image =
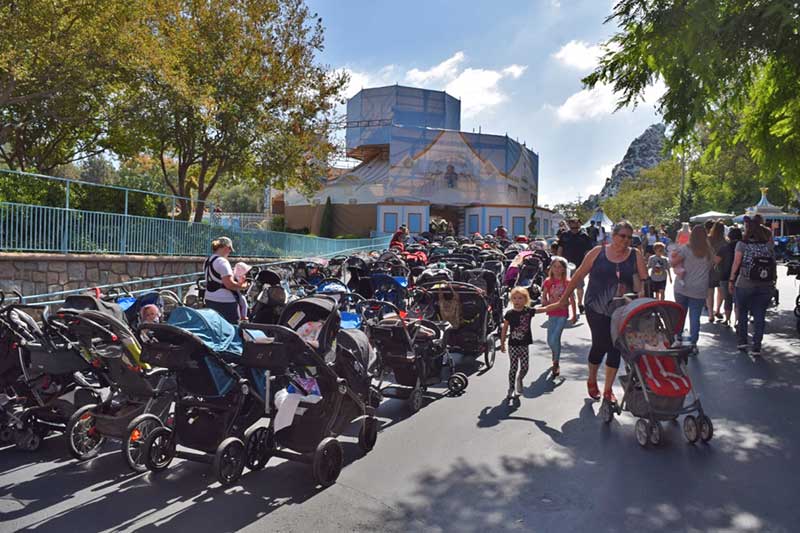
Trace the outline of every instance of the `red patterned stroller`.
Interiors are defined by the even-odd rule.
[[[622,401],[618,405],[605,400],[600,409],[601,418],[607,423],[624,410],[629,411],[638,418],[635,427],[636,441],[642,446],[661,444],[663,432],[660,422],[675,419],[684,414],[683,429],[686,438],[691,444],[701,440],[706,443],[713,437],[713,426],[711,420],[704,412],[699,398],[694,390],[686,368],[687,357],[690,347],[682,347],[676,342],[677,336],[682,330],[685,317],[685,309],[677,303],[646,298],[628,300],[613,312],[611,329],[612,337],[625,362],[626,374],[619,377],[625,391]]]

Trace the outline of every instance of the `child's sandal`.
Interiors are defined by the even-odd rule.
[[[551,373],[553,378],[559,377],[560,373],[559,365],[558,363],[554,363],[551,369]]]

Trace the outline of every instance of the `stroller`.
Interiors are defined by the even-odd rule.
[[[316,290],[315,295],[324,295],[334,299],[338,304],[338,308],[341,319],[341,329],[360,329],[362,324],[361,316],[356,309],[357,304],[365,299],[357,293],[353,292],[339,279],[329,278],[322,281]]]
[[[255,323],[268,324],[277,323],[281,313],[290,298],[291,291],[287,280],[283,277],[279,271],[271,270],[260,270],[255,278],[254,288],[257,292],[257,296],[254,303],[250,308],[249,317],[250,321]]]
[[[462,393],[468,387],[468,379],[466,375],[455,371],[455,363],[447,348],[445,337],[449,325],[445,323],[438,323],[422,318],[407,320],[403,318],[403,312],[391,303],[377,300],[367,300],[360,304],[366,328],[367,335],[378,352],[378,362],[372,374],[379,380],[378,389],[383,396],[405,399],[411,411],[416,412],[421,408],[428,386],[442,382],[446,374],[447,388],[454,395]],[[384,386],[384,379],[389,375],[394,375],[394,382]]]
[[[370,275],[370,281],[372,285],[372,299],[375,299],[388,302],[400,309],[405,309],[408,298],[408,279],[407,275],[402,276],[384,272],[375,272]]]
[[[444,300],[457,299],[457,305],[460,310],[457,323],[450,323],[446,331],[445,340],[449,351],[460,353],[473,358],[483,355],[485,366],[487,370],[493,367],[496,356],[497,342],[495,312],[492,305],[487,298],[487,292],[478,286],[466,283],[452,282],[445,282],[422,286],[414,292],[414,299],[410,307],[409,316],[418,318],[443,320],[440,303]],[[485,271],[486,277],[493,281],[497,280],[491,272]],[[482,275],[477,279],[482,279]]]
[[[686,415],[683,422],[683,433],[688,442],[695,443],[699,439],[706,443],[713,437],[713,424],[704,411],[686,370],[686,363],[689,347],[675,347],[677,336],[682,330],[685,314],[684,308],[673,302],[641,298],[633,300],[625,297],[614,300],[620,306],[613,312],[611,329],[612,337],[625,362],[626,374],[619,377],[625,391],[619,406],[605,400],[600,409],[601,418],[607,423],[624,410],[629,411],[638,418],[635,425],[636,440],[642,447],[661,444],[663,431],[660,422],[666,420],[675,420],[680,415]],[[685,402],[687,395],[691,398],[690,404]]]
[[[174,382],[166,369],[149,370],[140,361],[141,347],[135,336],[128,326],[113,316],[99,311],[87,310],[78,313],[60,312],[70,330],[70,336],[76,338],[84,354],[111,385],[111,392],[105,400],[83,406],[76,410],[68,422],[65,433],[69,453],[78,460],[85,460],[95,456],[107,439],[120,442],[124,458],[132,469],[139,472],[146,470],[141,452],[142,443],[152,430],[167,423],[174,394]]]
[[[343,462],[343,451],[336,437],[353,421],[361,419],[358,444],[365,453],[376,444],[378,423],[373,414],[381,398],[372,388],[368,369],[375,360],[365,333],[359,330],[340,330],[340,319],[335,299],[325,296],[312,296],[288,304],[277,325],[246,324],[241,327],[244,349],[241,364],[264,372],[267,385],[267,415],[271,420],[269,428],[260,428],[264,462],[273,456],[311,464],[314,481],[321,486],[330,486],[338,478]]]
[[[89,382],[93,369],[68,338],[61,333],[57,319],[47,317],[42,327],[22,309],[23,304],[4,305],[5,295],[0,291],[0,443],[12,442],[21,450],[34,451],[39,448],[43,439],[52,431],[63,431],[78,406],[99,401],[98,384]],[[22,296],[16,293],[21,302]]]
[[[174,426],[164,425],[154,428],[144,440],[141,451],[148,471],[159,472],[168,467],[174,457],[210,463],[219,481],[224,485],[231,484],[239,478],[245,465],[254,470],[262,468],[266,461],[263,456],[263,428],[251,428],[264,414],[263,392],[265,385],[256,372],[236,366],[241,361],[242,345],[236,329],[213,310],[182,307],[174,310],[166,324],[143,324],[139,331],[142,344],[142,361],[174,372],[176,382]],[[192,451],[177,450],[177,445],[192,449]]]

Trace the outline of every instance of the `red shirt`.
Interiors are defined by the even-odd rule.
[[[567,286],[567,281],[562,279],[554,279],[547,277],[544,282],[542,289],[544,293],[548,294],[548,303],[556,303],[563,295]],[[561,308],[554,311],[547,312],[547,316],[561,316],[565,317],[569,316],[567,308]]]

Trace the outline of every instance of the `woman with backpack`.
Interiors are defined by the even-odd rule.
[[[692,355],[697,355],[701,314],[706,301],[709,282],[709,274],[712,266],[713,252],[708,240],[705,228],[701,225],[696,225],[691,229],[688,243],[678,248],[672,253],[671,262],[675,275],[674,293],[676,302],[686,309],[689,319],[689,323],[691,350]]]
[[[232,240],[227,237],[220,237],[212,242],[212,255],[205,260],[204,268],[206,285],[205,302],[206,307],[213,309],[229,322],[235,325],[239,323],[239,300],[244,297],[238,292],[247,288],[247,280],[238,281],[234,279],[233,272],[228,257],[234,250]]]
[[[746,221],[743,240],[736,244],[729,285],[729,290],[735,291],[735,298],[738,323],[737,327],[738,349],[746,352],[748,348],[748,319],[752,314],[754,326],[753,330],[751,354],[755,356],[761,356],[761,346],[764,330],[766,312],[773,294],[776,269],[771,231],[756,220]]]

